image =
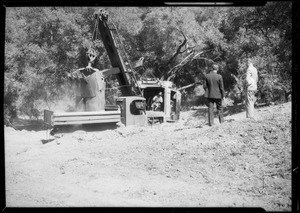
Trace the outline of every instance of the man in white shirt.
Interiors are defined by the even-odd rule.
[[[245,93],[246,99],[246,103],[245,101],[246,109],[246,117],[249,118],[254,118],[254,104],[256,100],[255,94],[257,90],[257,86],[258,76],[257,69],[254,67],[251,59],[248,59],[248,67],[246,72],[245,87],[246,95]]]
[[[156,111],[161,108],[161,104],[163,103],[162,92],[159,92],[158,95],[157,95],[152,99],[153,103],[152,102],[151,109],[155,111]]]

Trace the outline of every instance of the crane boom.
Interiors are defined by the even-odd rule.
[[[119,49],[122,44],[117,45],[116,38],[115,40],[113,33],[113,29],[109,25],[107,21],[109,15],[104,10],[100,10],[94,13],[94,17],[96,20],[96,28],[93,35],[93,40],[98,40],[98,34],[100,34],[103,44],[107,52],[110,61],[113,68],[117,68],[120,70],[116,75],[123,96],[132,96],[137,95],[142,96],[141,90],[139,88],[132,69],[128,69],[125,64],[122,57],[121,57]],[[129,60],[126,64],[130,64]]]

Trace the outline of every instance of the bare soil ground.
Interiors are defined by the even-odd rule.
[[[175,123],[156,124],[146,127],[122,127],[99,131],[90,131],[78,130],[71,133],[61,133],[54,139],[49,137],[49,131],[43,130],[36,131],[16,130],[10,127],[5,127],[5,161],[6,195],[7,207],[73,207],[110,206],[175,207],[261,207],[268,211],[291,211],[291,102],[283,104],[256,109],[256,120],[245,119],[245,112],[225,116],[225,123],[220,125],[216,119],[216,125],[212,127],[206,125],[206,109],[201,109],[183,112],[179,121]]]

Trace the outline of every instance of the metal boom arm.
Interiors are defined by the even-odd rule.
[[[112,31],[109,26],[107,22],[108,14],[104,10],[100,10],[94,13],[94,17],[96,20],[96,29],[94,32],[93,36],[93,40],[97,40],[97,35],[100,34],[105,48],[106,50],[112,66],[113,68],[117,68],[121,71],[120,72],[116,74],[117,79],[120,85],[120,89],[122,93],[123,96],[130,96],[137,95],[134,93],[139,93],[140,91],[136,86],[135,78],[132,76],[130,74],[126,67],[124,62],[120,54],[115,40]],[[135,92],[136,88],[139,91]]]

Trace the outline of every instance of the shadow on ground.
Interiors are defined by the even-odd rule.
[[[223,112],[225,117],[228,116],[239,113],[244,111],[244,105],[240,104],[236,105],[230,106],[227,106],[223,108]],[[202,108],[195,110],[194,114],[193,115],[193,116],[198,118],[207,117],[208,112],[208,108],[206,107],[202,107]],[[216,111],[216,106],[215,109]]]
[[[14,129],[19,130],[34,131],[51,130],[55,129],[55,132],[60,133],[70,133],[76,131],[81,130],[89,132],[98,131],[102,131],[112,129],[116,129],[117,127],[116,123],[96,124],[76,125],[72,125],[60,126],[56,128],[54,128],[46,124],[45,124],[43,120],[38,120],[22,119],[18,118],[17,120],[16,118],[12,124]],[[47,143],[46,140],[45,143]]]
[[[37,131],[39,131],[49,129],[49,126],[48,126],[44,123],[42,119],[36,120],[25,119],[17,118],[18,119],[14,119],[12,123],[12,127],[17,130]]]
[[[43,139],[41,140],[42,144],[46,144],[55,140],[57,138],[52,138],[50,139]]]

